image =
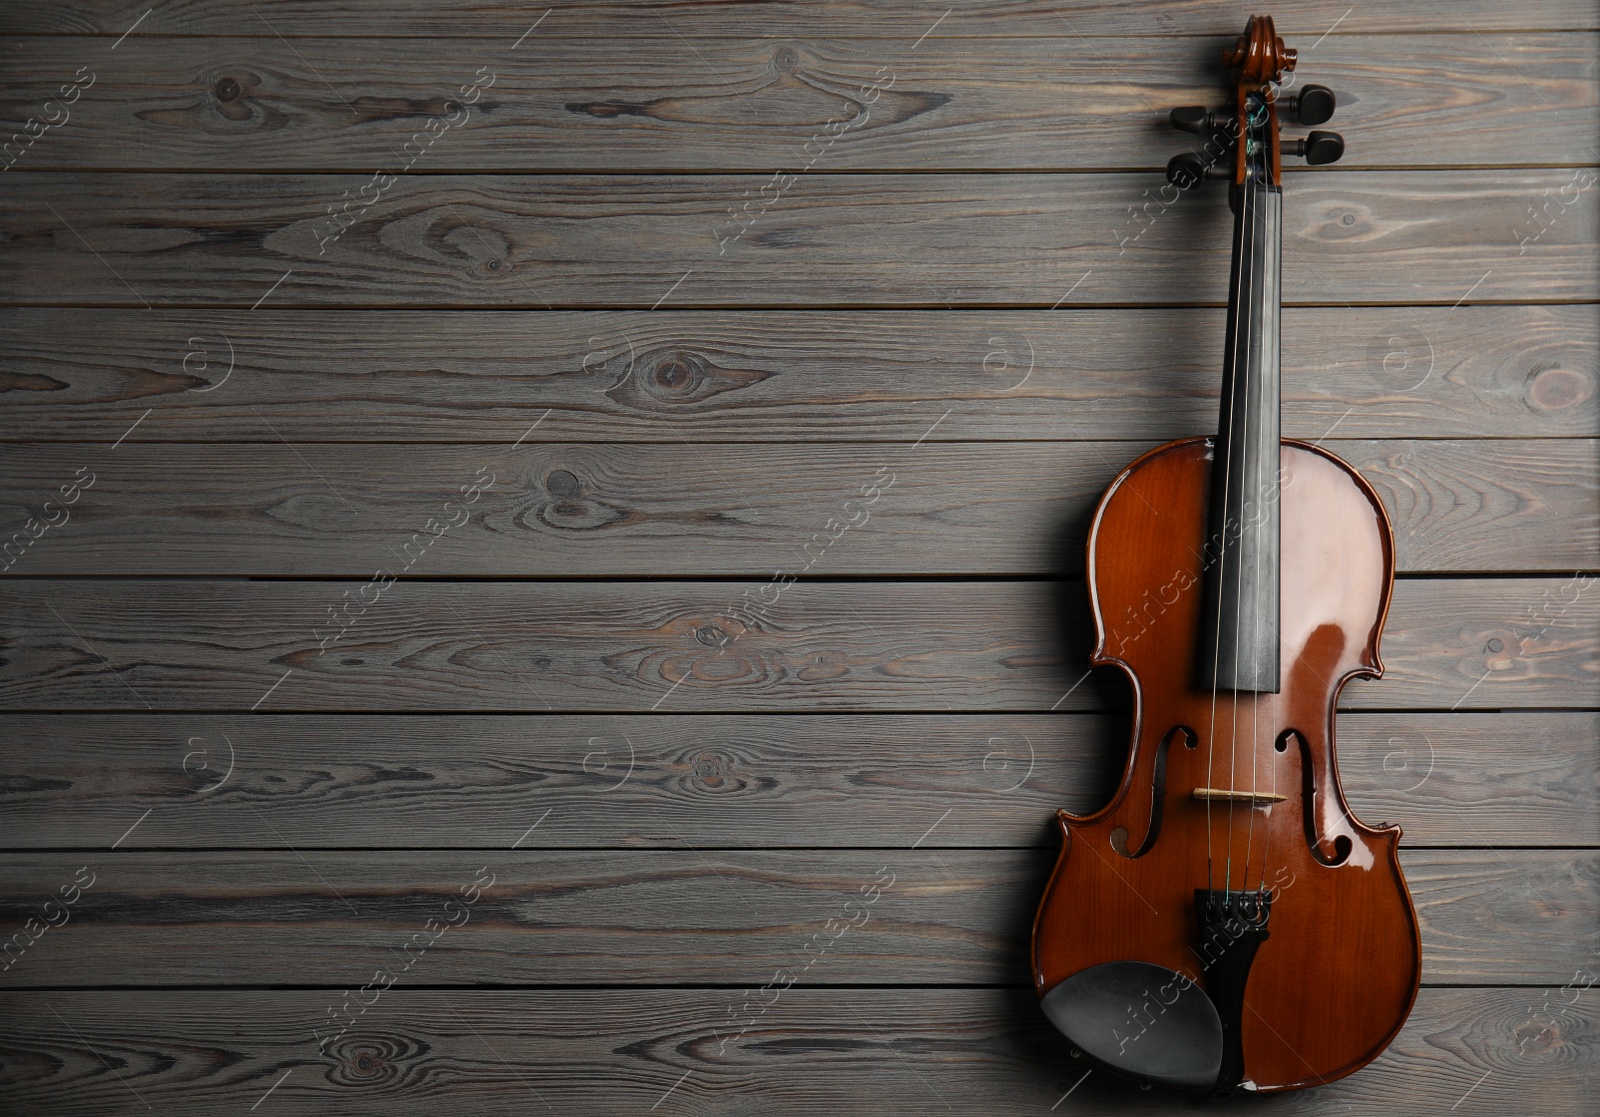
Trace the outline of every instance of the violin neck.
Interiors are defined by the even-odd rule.
[[[1280,562],[1279,491],[1280,431],[1280,322],[1281,190],[1253,179],[1235,188],[1235,219],[1219,430],[1214,452],[1206,557],[1206,611],[1201,652],[1202,686],[1217,689],[1276,693],[1280,690],[1279,635]]]

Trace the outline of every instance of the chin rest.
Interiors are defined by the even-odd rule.
[[[1223,1060],[1223,1027],[1219,1013],[1206,992],[1187,977],[1165,967],[1146,962],[1122,961],[1099,964],[1072,975],[1051,988],[1042,999],[1043,1012],[1074,1046],[1106,1067],[1151,1083],[1177,1089],[1208,1090],[1217,1086]]]

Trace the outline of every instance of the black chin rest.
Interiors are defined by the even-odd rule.
[[[1120,961],[1097,965],[1073,974],[1050,989],[1041,1000],[1044,1013],[1076,1048],[1107,1067],[1150,1083],[1178,1089],[1203,1090],[1217,1086],[1223,1055],[1223,1030],[1220,1015],[1204,990],[1182,974],[1148,962]]]

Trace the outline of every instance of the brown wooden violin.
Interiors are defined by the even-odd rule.
[[[1339,787],[1334,750],[1335,703],[1346,680],[1382,674],[1377,645],[1392,590],[1394,540],[1381,499],[1353,468],[1320,446],[1280,438],[1280,153],[1326,164],[1342,155],[1343,139],[1317,130],[1299,141],[1279,140],[1280,107],[1304,124],[1322,124],[1333,114],[1334,95],[1318,85],[1280,96],[1280,82],[1297,61],[1266,17],[1254,17],[1223,61],[1238,77],[1228,109],[1176,108],[1173,124],[1207,138],[1203,150],[1175,157],[1167,174],[1181,188],[1228,176],[1235,219],[1218,435],[1171,442],[1140,457],[1116,478],[1098,505],[1087,543],[1087,583],[1098,635],[1092,662],[1121,668],[1133,686],[1135,720],[1130,757],[1112,802],[1087,817],[1058,812],[1064,846],[1038,910],[1033,933],[1034,976],[1044,1012],[1082,1056],[1145,1082],[1192,1091],[1287,1090],[1325,1083],[1363,1067],[1389,1044],[1410,1011],[1421,975],[1416,914],[1398,863],[1399,826],[1371,827],[1354,818]]]

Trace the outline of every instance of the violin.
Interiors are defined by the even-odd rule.
[[[1227,109],[1173,109],[1172,124],[1207,139],[1200,152],[1181,153],[1167,167],[1172,184],[1191,190],[1209,178],[1229,178],[1234,225],[1218,434],[1170,442],[1141,456],[1117,476],[1098,504],[1087,542],[1086,579],[1097,635],[1092,664],[1120,668],[1133,688],[1134,718],[1130,756],[1110,804],[1085,817],[1058,811],[1063,846],[1036,915],[1032,941],[1033,976],[1043,1011],[1081,1058],[1149,1084],[1193,1092],[1284,1091],[1330,1082],[1367,1065],[1389,1044],[1410,1012],[1420,980],[1420,930],[1398,859],[1399,826],[1368,826],[1352,815],[1339,785],[1334,747],[1335,702],[1347,680],[1383,673],[1377,646],[1393,588],[1393,537],[1383,503],[1357,471],[1321,446],[1280,437],[1281,154],[1327,164],[1343,154],[1343,140],[1331,131],[1280,139],[1280,108],[1306,126],[1327,122],[1336,107],[1331,90],[1310,84],[1291,97],[1279,88],[1297,62],[1267,17],[1254,17],[1222,61],[1237,76]]]

